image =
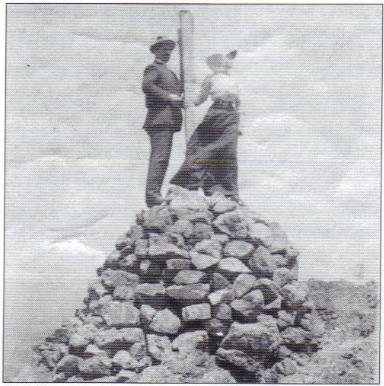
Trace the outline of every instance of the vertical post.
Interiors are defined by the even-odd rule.
[[[195,85],[196,84],[194,70],[194,48],[193,35],[194,29],[193,20],[193,16],[190,11],[182,10],[179,14],[180,25],[179,34],[180,64],[180,76],[183,86],[185,108],[184,109],[184,125],[186,140],[187,143],[194,128],[194,123],[193,104]]]

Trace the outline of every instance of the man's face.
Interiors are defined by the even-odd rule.
[[[173,50],[165,46],[164,46],[156,49],[154,53],[156,58],[166,63],[167,62],[169,61],[172,51]]]

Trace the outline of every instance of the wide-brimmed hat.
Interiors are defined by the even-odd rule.
[[[206,62],[209,67],[213,70],[222,69],[228,69],[232,67],[233,66],[233,62],[237,54],[237,50],[235,50],[230,52],[226,55],[220,54],[214,54],[206,58]]]
[[[150,50],[153,54],[154,51],[162,46],[166,46],[170,48],[169,49],[173,50],[175,48],[176,44],[177,43],[173,40],[169,38],[161,36],[158,36],[156,39],[155,43],[154,43],[150,46]]]

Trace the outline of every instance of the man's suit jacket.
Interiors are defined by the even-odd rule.
[[[146,105],[148,111],[144,125],[144,129],[170,129],[174,131],[179,131],[182,123],[182,118],[181,103],[172,102],[169,98],[169,94],[174,94],[181,95],[182,91],[182,86],[180,81],[174,73],[166,65],[155,61],[154,63],[146,67],[143,78],[142,88],[146,98]]]

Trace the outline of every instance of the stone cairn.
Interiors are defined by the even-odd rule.
[[[205,198],[197,193],[175,188],[168,194],[166,203],[140,212],[135,225],[117,241],[116,248],[97,271],[99,277],[89,285],[88,295],[84,300],[85,308],[76,311],[76,317],[66,322],[35,349],[42,363],[52,370],[54,381],[145,382],[199,382],[212,383],[257,382],[264,383],[277,382],[281,376],[293,374],[309,355],[320,347],[323,326],[315,311],[304,286],[298,282],[298,252],[289,243],[286,235],[277,224],[264,220],[220,194]]]

